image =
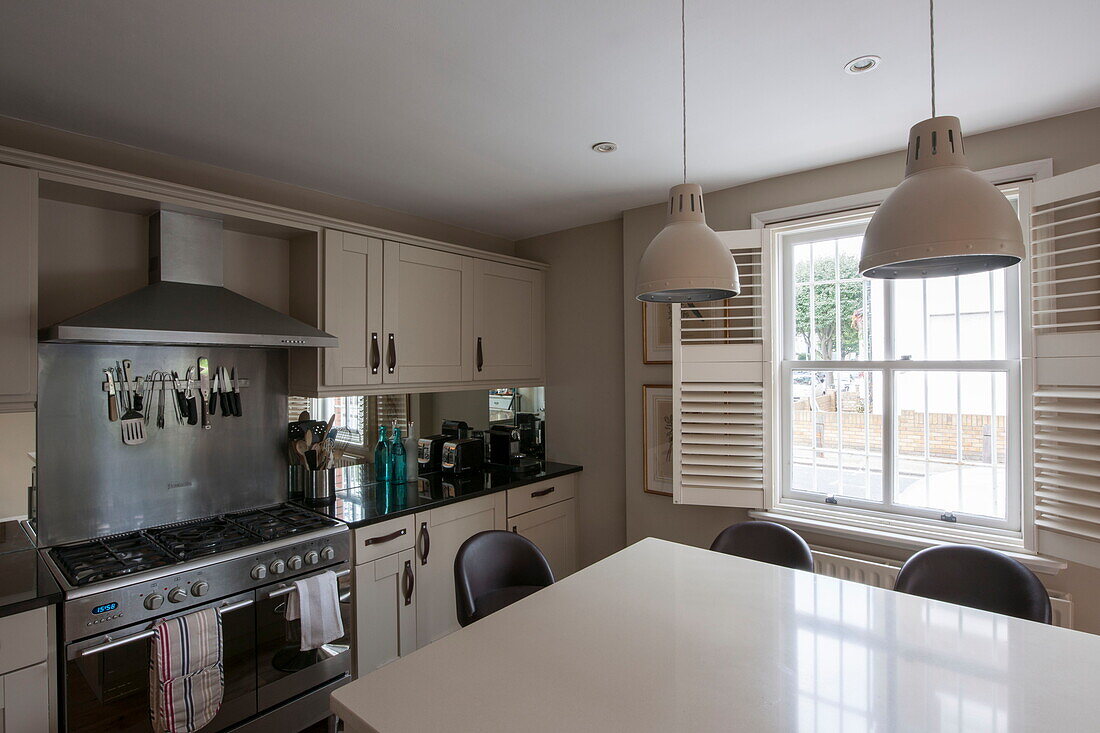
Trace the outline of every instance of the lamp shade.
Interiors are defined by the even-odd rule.
[[[880,206],[869,223],[864,236],[859,270],[861,275],[871,278],[927,278],[960,275],[1008,267],[1022,260],[1024,253],[1021,223],[1011,204],[997,188],[970,169],[965,157],[959,120],[951,115],[928,118],[910,129],[905,178]]]
[[[736,265],[730,250],[705,222],[701,186],[694,184],[682,184],[670,188],[666,225],[647,247],[640,262],[636,280],[636,296],[638,300],[654,302],[703,302],[721,300],[739,295],[740,287]]]

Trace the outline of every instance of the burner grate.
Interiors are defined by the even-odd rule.
[[[139,531],[130,534],[112,536],[78,544],[58,547],[51,550],[52,555],[72,585],[77,586],[174,564],[178,560]]]
[[[151,529],[147,532],[152,539],[167,549],[178,558],[185,561],[258,543],[258,538],[223,518],[217,517]]]
[[[285,504],[270,507],[231,514],[227,518],[266,540],[272,540],[327,527],[333,526],[334,522],[311,511]]]

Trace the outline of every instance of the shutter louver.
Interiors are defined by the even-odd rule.
[[[770,269],[762,243],[767,235],[764,230],[717,233],[728,244],[738,267],[742,288],[740,296],[716,303],[684,304],[673,308],[673,498],[676,503],[763,509],[768,481],[768,447],[765,440],[769,424],[770,369],[764,358],[768,347],[767,314]]]

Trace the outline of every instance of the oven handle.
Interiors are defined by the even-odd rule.
[[[273,591],[267,595],[266,599],[271,599],[290,594],[294,590],[295,586],[293,585],[289,585]],[[344,570],[335,572],[335,575],[338,579],[352,574],[350,569],[346,569]],[[345,599],[341,598],[342,602]]]
[[[155,634],[154,629],[150,629],[119,639],[112,639],[108,636],[109,641],[84,649],[80,653],[81,657],[90,656],[140,640],[152,638]],[[217,612],[222,615],[253,605],[254,601],[250,598],[216,608]]]

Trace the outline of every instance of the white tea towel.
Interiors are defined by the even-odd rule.
[[[221,618],[216,609],[208,608],[197,612],[155,623],[151,647],[150,676],[150,712],[152,727],[156,733],[191,733],[205,727],[219,711],[223,699],[224,677]]]
[[[300,620],[301,632],[301,650],[304,651],[318,648],[343,636],[344,632],[340,610],[338,579],[334,572],[328,571],[300,580],[294,581],[295,591],[291,593],[287,603],[286,616],[288,620]]]

